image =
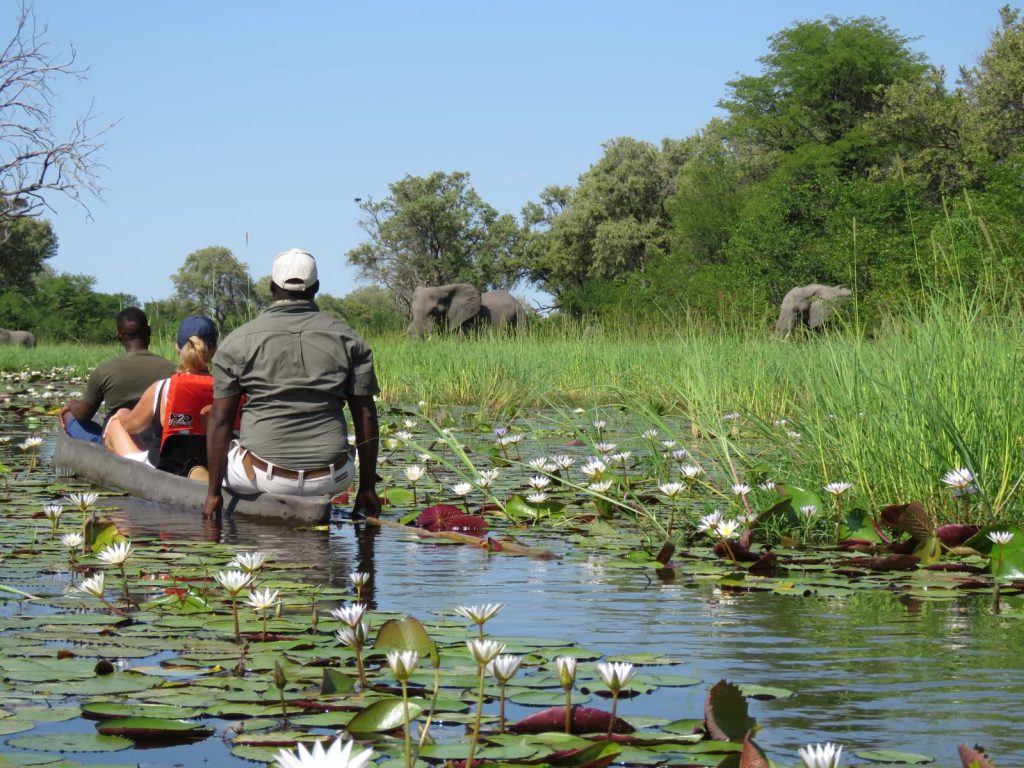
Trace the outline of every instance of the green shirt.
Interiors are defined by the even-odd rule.
[[[380,391],[374,370],[372,350],[349,326],[330,315],[319,312],[313,301],[276,301],[259,316],[229,334],[217,349],[212,366],[215,399],[245,394],[239,437],[241,445],[265,460],[290,469],[309,469],[343,461],[348,453],[348,426],[342,409],[349,396],[373,396]]]
[[[168,377],[177,370],[177,366],[165,358],[147,350],[131,350],[116,358],[101,364],[94,369],[88,379],[83,400],[98,410],[101,403],[106,403],[108,413],[113,413],[120,408],[133,406],[152,382]]]

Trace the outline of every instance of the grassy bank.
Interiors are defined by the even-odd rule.
[[[611,331],[584,325],[505,338],[433,338],[425,340],[396,337],[372,339],[385,401],[395,403],[457,404],[477,407],[486,419],[511,419],[522,406],[623,408],[639,433],[649,426],[663,426],[662,416],[681,416],[692,421],[701,434],[720,436],[708,449],[753,471],[750,444],[771,461],[767,471],[817,483],[822,479],[852,481],[872,506],[916,499],[927,501],[947,518],[995,519],[1015,514],[1024,464],[1024,413],[1019,406],[1024,322],[1018,313],[996,318],[960,304],[934,306],[925,314],[893,324],[872,340],[840,334],[801,341],[783,340],[761,333],[744,336],[681,329],[668,333]],[[40,370],[66,365],[82,373],[118,352],[117,347],[43,346],[33,350],[0,348],[0,368]],[[942,475],[956,467],[968,467],[978,478],[979,493],[954,503],[941,482]]]

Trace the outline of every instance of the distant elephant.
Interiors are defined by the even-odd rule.
[[[33,334],[28,331],[0,329],[0,344],[9,344],[18,345],[31,348],[36,346],[36,340]]]
[[[786,335],[802,327],[814,331],[821,331],[826,321],[835,311],[834,301],[851,295],[851,291],[845,287],[812,284],[791,289],[784,297],[775,327],[776,334]]]
[[[525,312],[521,303],[507,292],[499,290],[482,293],[475,287],[467,282],[440,286],[420,286],[415,289],[411,305],[412,319],[407,332],[411,335],[426,335],[436,327],[449,331],[466,331],[478,326],[489,325],[495,328],[514,327],[525,319]]]

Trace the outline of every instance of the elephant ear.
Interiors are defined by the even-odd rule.
[[[450,329],[457,330],[475,317],[481,310],[481,292],[470,284],[464,283],[451,286],[451,291],[447,317]]]

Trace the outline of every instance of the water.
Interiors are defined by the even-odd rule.
[[[540,560],[488,554],[471,547],[427,543],[400,531],[339,523],[329,533],[293,531],[238,521],[215,531],[204,526],[197,516],[168,514],[144,505],[128,506],[119,515],[121,525],[134,536],[159,535],[168,538],[210,538],[267,551],[278,561],[311,563],[310,580],[343,584],[352,569],[373,573],[371,600],[380,609],[427,617],[431,609],[442,612],[462,604],[501,602],[505,607],[487,626],[492,637],[531,636],[567,641],[607,654],[650,652],[670,655],[685,662],[671,670],[701,678],[701,686],[667,689],[620,703],[620,714],[700,719],[706,690],[721,678],[737,683],[779,686],[795,691],[794,698],[751,702],[751,712],[763,728],[756,740],[777,763],[796,763],[796,749],[809,742],[830,740],[844,744],[846,755],[867,747],[933,755],[938,766],[958,766],[957,743],[982,744],[1000,766],[1024,765],[1024,659],[1020,620],[993,614],[988,597],[918,602],[888,591],[863,591],[843,597],[790,597],[767,593],[722,593],[710,583],[684,579],[664,584],[636,571],[605,567],[600,557],[573,554],[558,539],[543,543],[573,556],[559,560]]]

